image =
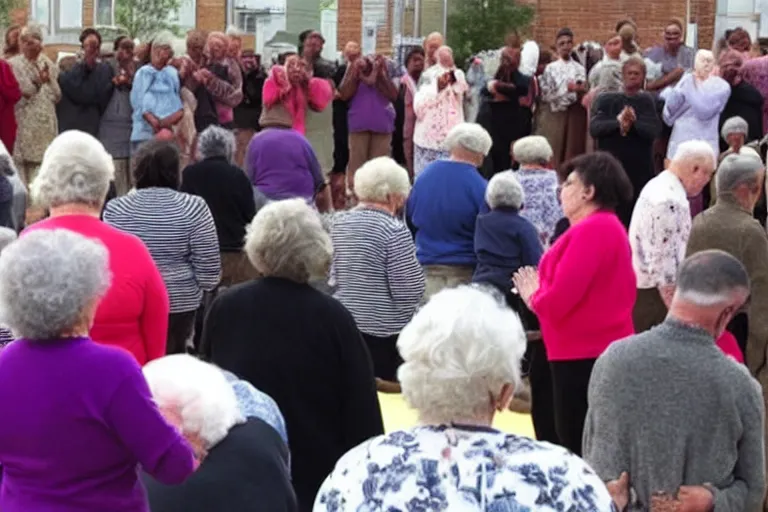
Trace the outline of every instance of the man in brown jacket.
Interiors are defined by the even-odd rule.
[[[731,254],[743,264],[749,276],[751,287],[751,297],[746,314],[738,315],[729,326],[742,348],[749,371],[759,382],[763,390],[763,399],[768,395],[768,364],[766,352],[768,348],[768,262],[768,235],[752,214],[763,190],[765,178],[765,167],[757,153],[743,147],[740,153],[726,156],[720,165],[716,175],[717,201],[715,205],[697,216],[694,220],[687,248],[687,256],[700,251],[711,249],[719,249]],[[734,325],[740,318],[742,325]],[[768,502],[763,509],[768,512]],[[768,441],[768,430],[765,435]]]

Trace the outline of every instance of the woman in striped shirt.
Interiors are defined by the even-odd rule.
[[[331,230],[334,255],[331,271],[331,278],[336,287],[335,297],[351,312],[367,344],[373,360],[375,376],[386,381],[397,381],[397,368],[402,362],[396,344],[400,331],[411,319],[424,294],[425,278],[417,258],[413,240],[407,227],[397,216],[404,206],[411,188],[408,172],[388,157],[380,157],[367,162],[356,173],[355,192],[360,202],[356,208],[339,216]]]
[[[123,231],[136,235],[146,244],[162,275],[170,298],[170,311],[168,329],[167,354],[185,352],[187,341],[192,338],[196,313],[201,304],[203,292],[211,291],[219,284],[221,267],[218,239],[212,215],[204,200],[200,197],[180,192],[179,151],[173,143],[153,140],[142,145],[136,155],[135,179],[136,192],[108,202],[104,212],[104,221]]]

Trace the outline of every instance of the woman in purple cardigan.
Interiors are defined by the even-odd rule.
[[[179,484],[192,474],[197,466],[194,450],[156,406],[138,363],[131,354],[120,348],[95,343],[88,335],[99,301],[110,285],[109,253],[101,243],[67,230],[42,229],[31,232],[5,248],[0,256],[0,305],[5,321],[19,338],[0,351],[0,411],[4,412],[0,428],[0,460],[4,466],[0,490],[0,508],[5,512],[101,512],[106,511],[149,512],[146,494],[138,478],[138,467],[166,484]],[[178,411],[164,411],[169,420],[178,425]]]

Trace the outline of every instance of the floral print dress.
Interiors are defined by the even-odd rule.
[[[58,125],[56,113],[56,104],[61,100],[61,90],[58,83],[59,69],[48,57],[41,53],[35,61],[31,61],[22,55],[18,55],[9,61],[23,94],[31,97],[23,97],[16,105],[15,113],[19,128],[14,153],[15,160],[21,163],[25,162],[38,163],[42,162],[44,152],[58,134]],[[34,82],[38,77],[41,71],[47,67],[49,74],[50,80],[38,89]]]
[[[384,511],[388,512],[425,511],[449,511],[453,512],[574,511],[585,512],[614,511],[615,507],[604,483],[584,461],[564,448],[482,427],[466,426],[422,426],[409,431],[398,431],[366,441],[342,457],[319,491],[314,508],[315,512]]]

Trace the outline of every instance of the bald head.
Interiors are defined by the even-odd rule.
[[[433,32],[425,39],[424,43],[424,47],[427,57],[427,61],[429,66],[433,65],[437,63],[435,55],[437,51],[440,47],[444,45],[444,39],[442,35],[438,32]]]

